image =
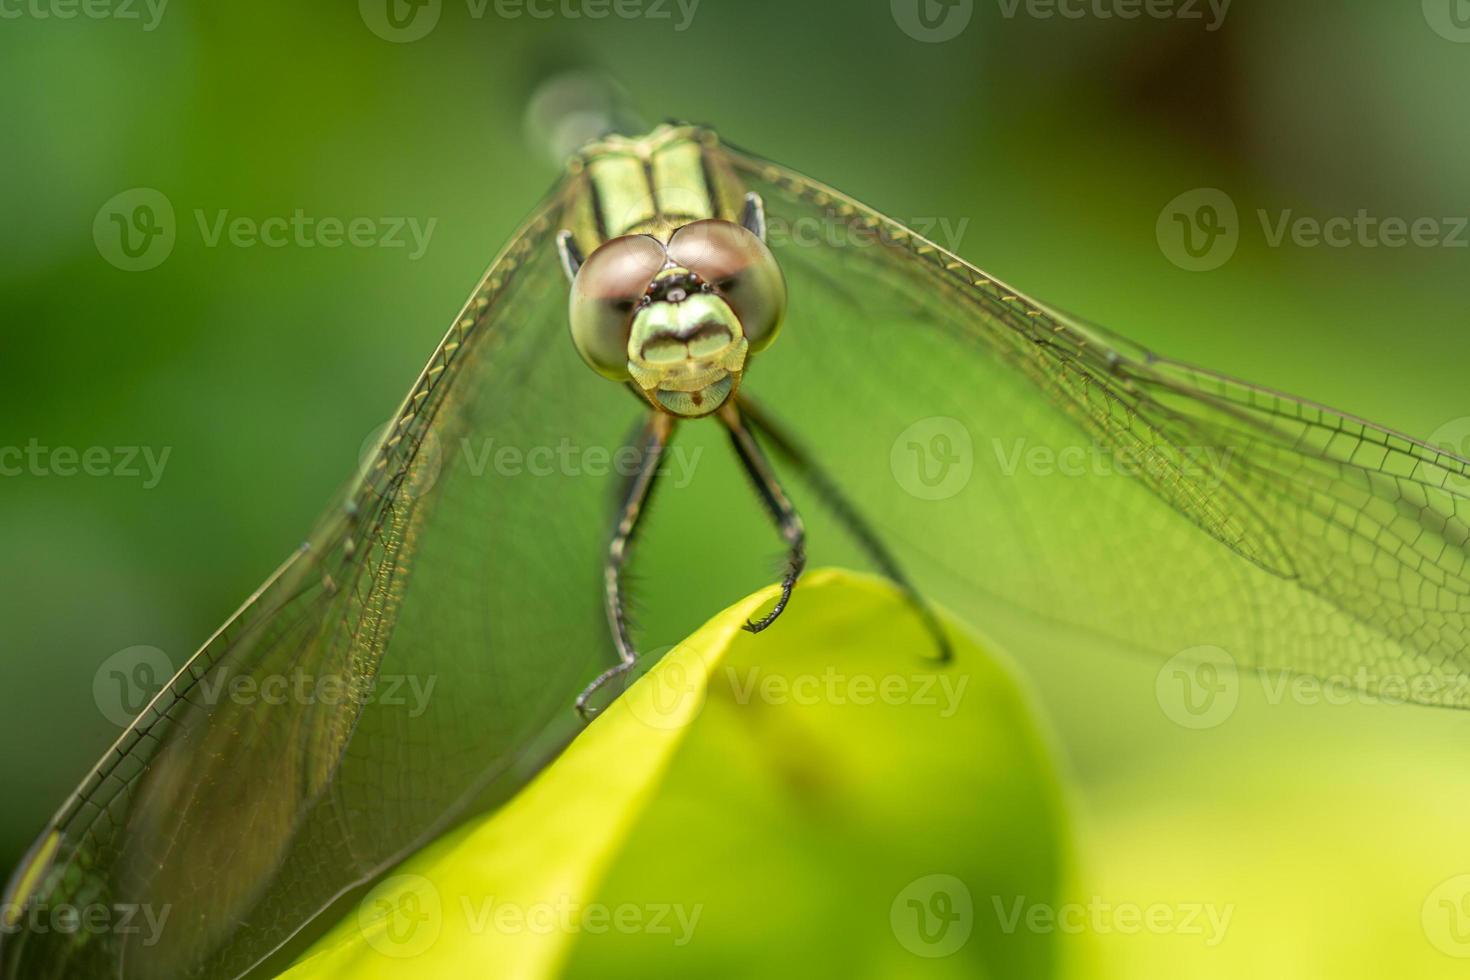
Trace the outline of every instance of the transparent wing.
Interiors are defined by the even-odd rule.
[[[14,977],[233,977],[271,953],[341,893],[370,878],[471,807],[492,804],[525,782],[576,730],[572,698],[611,656],[600,600],[601,563],[616,472],[535,464],[540,454],[566,444],[617,448],[636,409],[626,394],[589,376],[565,337],[565,288],[552,244],[565,191],[559,191],[533,216],[496,260],[391,423],[371,460],[304,546],[178,674],[112,748],[59,814],[11,883],[0,963]],[[100,905],[135,910],[134,924],[162,920],[162,932],[46,928],[48,909]]]
[[[766,201],[772,242],[789,280],[790,308],[782,338],[750,371],[746,388],[781,415],[874,519],[930,592],[977,616],[980,628],[1018,639],[1060,623],[1169,655],[1206,645],[1222,647],[1242,666],[1312,674],[1392,697],[1454,707],[1470,706],[1470,571],[1467,567],[1470,462],[1359,419],[1160,357],[1030,299],[903,227],[832,190],[768,163],[731,150],[732,164]]]

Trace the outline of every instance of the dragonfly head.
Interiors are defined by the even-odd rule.
[[[777,333],[785,305],[785,282],[773,256],[757,235],[732,222],[710,219],[683,225],[665,243],[650,235],[626,235],[606,242],[584,260],[573,279],[569,312],[573,341],[587,364],[605,377],[633,384],[656,409],[678,417],[695,418],[713,413],[735,393],[749,356],[768,347]]]

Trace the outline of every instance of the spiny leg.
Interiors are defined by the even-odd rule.
[[[739,399],[742,416],[749,427],[759,433],[785,461],[794,466],[801,478],[815,490],[820,500],[852,536],[865,554],[905,596],[935,640],[940,660],[946,662],[952,659],[952,648],[936,614],[906,575],[896,559],[836,483],[782,428],[765,410],[743,395]]]
[[[643,428],[641,444],[642,450],[637,469],[628,483],[619,520],[610,543],[604,571],[606,613],[619,657],[619,663],[601,673],[577,698],[575,704],[578,713],[586,720],[589,716],[587,705],[589,699],[608,682],[632,669],[639,656],[630,638],[622,580],[623,569],[660,470],[663,452],[669,443],[676,420],[662,413],[653,413]]]
[[[778,530],[788,547],[787,568],[781,583],[781,594],[774,607],[762,620],[745,623],[744,629],[756,634],[772,624],[784,610],[790,599],[792,591],[805,566],[805,532],[801,519],[781,488],[772,466],[732,401],[721,408],[718,414],[728,431],[738,457],[750,476],[758,492],[777,525]]]

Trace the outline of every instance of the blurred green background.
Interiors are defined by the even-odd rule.
[[[999,277],[1154,348],[1462,448],[1470,430],[1463,372],[1470,350],[1470,232],[1470,141],[1461,98],[1470,83],[1470,38],[1461,3],[1298,3],[1174,4],[1175,16],[1122,18],[1127,2],[1051,4],[962,1],[929,41],[904,0],[809,6],[751,0],[642,5],[647,16],[595,18],[578,2],[534,8],[443,2],[436,25],[414,42],[390,41],[379,3],[119,6],[101,18],[40,1],[0,8],[0,123],[8,150],[0,190],[0,447],[142,447],[169,454],[161,478],[114,476],[0,476],[5,691],[0,863],[8,867],[119,730],[99,709],[93,677],[109,655],[146,644],[181,662],[295,546],[407,388],[485,264],[557,173],[525,138],[524,107],[541,79],[564,66],[596,65],[616,76],[644,116],[710,122],[730,141],[817,177],[890,214],[948,220],[954,250]],[[1196,936],[1099,934],[1096,955],[1110,972],[1132,976],[1436,975],[1470,954],[1470,834],[1470,716],[1447,711],[1284,701],[1247,677],[1228,721],[1203,731],[1176,726],[1155,699],[1156,664],[1083,649],[1013,650],[1057,732],[1082,830],[1080,892],[1135,904],[1212,902],[1236,908],[1228,940],[1209,948]],[[425,249],[209,245],[193,215],[285,216],[434,220]],[[124,272],[94,244],[93,223],[105,201],[139,186],[163,193],[178,215],[176,246],[156,269]],[[1235,255],[1209,272],[1181,269],[1155,232],[1166,204],[1195,188],[1221,188],[1240,211]],[[1430,218],[1452,245],[1273,246],[1256,214]]]

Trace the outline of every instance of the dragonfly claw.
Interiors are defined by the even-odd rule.
[[[760,620],[748,620],[741,628],[751,633],[759,633],[774,623],[784,610],[789,602],[796,580],[796,575],[790,574],[782,580],[781,595],[770,612]]]
[[[632,669],[635,661],[625,660],[604,671],[585,688],[577,698],[575,702],[575,709],[584,724],[589,723],[594,718],[601,714],[605,708],[591,708],[588,703],[594,694],[616,677]]]

